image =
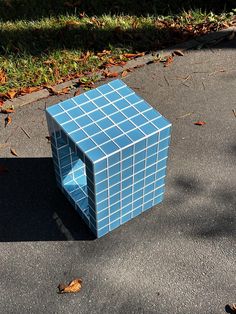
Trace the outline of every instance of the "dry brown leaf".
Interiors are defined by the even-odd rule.
[[[11,148],[10,147],[10,151],[12,155],[17,156],[18,156],[18,155],[15,149]]]
[[[194,122],[195,125],[202,126],[206,124],[206,122],[204,121],[199,121],[201,120]]]
[[[3,165],[0,165],[0,175],[2,175],[8,172],[9,171],[7,167]]]
[[[103,71],[104,76],[110,78],[117,77],[120,75],[118,74],[120,73],[116,72]]]
[[[75,90],[74,96],[76,96],[80,95],[80,91],[79,88],[76,92]]]
[[[168,67],[171,63],[173,63],[174,58],[172,57],[174,56],[168,56],[165,62],[164,63],[164,67]]]
[[[59,293],[76,293],[80,291],[82,286],[82,280],[80,279],[75,279],[72,281],[67,285],[61,284],[59,284],[58,289],[59,289]]]
[[[2,85],[6,83],[7,79],[6,73],[2,70],[0,70],[0,84],[2,84]]]
[[[132,58],[140,57],[145,55],[145,52],[141,52],[143,53],[135,53],[137,54],[131,53],[127,53],[123,54],[124,57],[129,59]]]
[[[7,109],[1,109],[1,111],[0,112],[4,114],[14,113],[15,112],[14,109],[9,108]]]
[[[0,99],[0,107],[2,107],[4,103],[3,100]]]
[[[6,95],[7,95],[8,98],[13,99],[17,94],[18,93],[14,90],[9,90],[11,91],[8,91]]]
[[[80,22],[75,20],[70,20],[72,21],[66,21],[66,25],[69,26],[77,26],[81,24]]]
[[[49,144],[51,141],[51,136],[47,136],[45,137],[48,141]]]
[[[11,116],[8,115],[5,119],[5,127],[8,127],[6,126],[12,123],[12,119]]]
[[[46,86],[47,90],[48,88],[49,93],[53,95],[57,95],[68,94],[70,90],[70,88],[68,87],[66,87],[60,90],[56,90],[55,88],[50,86]]]
[[[37,91],[41,89],[40,87],[25,87],[27,88],[23,88],[20,90],[20,94],[23,95],[32,93]]]
[[[184,56],[184,53],[180,50],[174,50],[174,54],[180,56]]]
[[[127,76],[128,72],[127,70],[124,70],[121,75],[123,77]]]

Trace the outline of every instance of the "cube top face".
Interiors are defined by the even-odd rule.
[[[122,80],[116,80],[80,95],[47,108],[47,112],[67,135],[75,146],[79,148],[90,161],[95,164],[129,147],[150,137],[171,126],[171,124],[157,111],[131,89]]]

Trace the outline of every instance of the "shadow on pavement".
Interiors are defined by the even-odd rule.
[[[175,227],[183,232],[188,236],[195,238],[201,238],[203,239],[219,237],[230,237],[235,238],[236,234],[235,221],[235,212],[236,196],[231,186],[223,186],[220,188],[214,188],[209,191],[206,184],[202,182],[201,178],[196,179],[186,176],[179,176],[172,181],[169,185],[174,191],[166,198],[166,206],[173,206],[178,209],[178,214],[172,212],[172,214],[169,218],[167,223],[169,228]]]
[[[1,175],[0,182],[0,242],[19,241],[54,241],[77,240],[93,240],[95,238],[88,228],[57,187],[54,176],[52,158],[9,158],[7,159],[0,159],[0,165],[7,167],[8,172]]]

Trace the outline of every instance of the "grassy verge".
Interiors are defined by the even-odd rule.
[[[183,12],[177,15],[158,16],[113,15],[109,14],[90,17],[83,13],[74,15],[68,14],[49,17],[29,21],[25,20],[0,21],[0,36],[1,40],[0,53],[0,93],[6,93],[10,90],[18,90],[25,87],[59,83],[66,80],[93,72],[100,68],[105,68],[107,64],[123,62],[129,60],[124,53],[145,52],[157,50],[208,32],[217,30],[226,26],[232,18],[232,14],[217,14],[202,12],[198,10]]]

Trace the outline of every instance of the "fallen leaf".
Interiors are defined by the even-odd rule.
[[[164,63],[164,67],[168,67],[171,63],[173,63],[174,58],[172,57],[174,56],[168,56],[165,62]]]
[[[5,127],[8,127],[6,126],[12,123],[12,119],[11,116],[8,115],[5,119]]]
[[[176,50],[175,49],[174,54],[180,56],[184,56],[184,53],[180,50]]]
[[[0,70],[0,84],[2,84],[2,85],[6,83],[7,79],[6,74],[3,70]]]
[[[141,52],[143,53],[135,53],[137,54],[131,53],[127,53],[123,54],[124,57],[130,59],[131,58],[135,58],[140,57],[145,55],[145,52]]]
[[[58,289],[59,289],[59,293],[76,293],[80,291],[82,286],[82,280],[80,279],[76,279],[72,281],[67,285],[61,284],[59,284]]]
[[[123,77],[127,76],[128,72],[129,71],[124,70],[121,75]]]
[[[80,94],[80,90],[78,89],[79,90],[75,91],[74,96],[78,96]]]
[[[16,150],[11,148],[10,151],[12,155],[17,156],[19,155],[17,153]]]
[[[14,109],[7,108],[9,109],[1,109],[1,111],[0,112],[4,114],[14,113],[15,112]]]
[[[0,175],[2,175],[8,172],[9,171],[7,167],[3,165],[0,165]]]
[[[8,91],[6,95],[7,95],[8,98],[13,99],[17,94],[18,93],[14,90],[9,90],[11,91]]]
[[[195,125],[202,126],[206,124],[206,122],[204,121],[200,121],[200,120],[196,122],[194,122]]]
[[[60,90],[56,90],[55,88],[50,86],[46,86],[46,87],[51,95],[57,95],[68,94],[70,90],[70,88],[68,87],[66,87]]]
[[[0,102],[0,107],[2,107],[4,103],[1,99]]]
[[[49,136],[44,137],[48,140],[48,143],[50,143],[51,139],[51,137]]]
[[[117,72],[111,72],[104,70],[106,71],[103,71],[104,76],[109,78],[118,77],[119,75],[119,73]]]
[[[72,21],[66,21],[66,26],[77,26],[81,24],[80,22],[75,20],[70,20]]]
[[[21,95],[29,94],[37,91],[41,89],[40,87],[28,87],[21,89],[20,92]]]

